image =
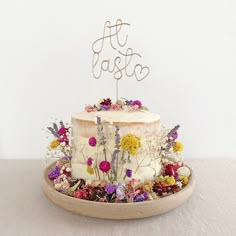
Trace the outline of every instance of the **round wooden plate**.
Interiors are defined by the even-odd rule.
[[[68,196],[58,192],[54,189],[52,181],[49,180],[48,175],[48,171],[56,164],[54,163],[44,170],[44,174],[43,183],[42,187],[44,192],[48,199],[58,206],[64,209],[77,214],[98,218],[107,219],[129,219],[144,218],[149,217],[163,213],[171,210],[179,206],[189,199],[193,192],[195,185],[195,178],[194,173],[191,169],[191,177],[189,182],[187,186],[180,191],[174,194],[155,200],[133,203],[109,203],[97,202],[79,199]]]

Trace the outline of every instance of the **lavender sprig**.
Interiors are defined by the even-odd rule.
[[[171,130],[170,131],[167,135],[168,140],[171,136],[173,138],[170,140],[165,148],[162,148],[162,150],[163,150],[167,152],[168,152],[173,145],[176,139],[177,138],[173,137],[173,135],[176,131],[177,133],[177,131],[180,127],[180,125],[177,125]]]
[[[106,138],[103,131],[103,127],[101,123],[101,118],[99,117],[97,117],[97,133],[99,137],[99,144],[103,146],[103,149],[105,160],[107,160],[106,157],[106,148],[105,146],[106,142]]]
[[[115,168],[115,162],[116,160],[118,164],[118,160],[117,160],[119,152],[120,152],[120,139],[119,128],[120,127],[116,126],[115,137],[115,149],[112,155],[111,166],[112,173],[116,176],[114,177],[117,177],[117,168]]]
[[[48,130],[57,138],[59,138],[59,136],[57,132],[51,127],[48,127]]]
[[[60,123],[61,128],[64,128],[65,126],[63,122],[63,121],[58,122]]]
[[[58,127],[56,123],[53,123],[53,127],[56,133],[57,132],[58,134]]]

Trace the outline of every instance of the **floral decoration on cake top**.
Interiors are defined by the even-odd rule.
[[[100,99],[97,104],[91,105],[86,105],[85,109],[87,112],[102,111],[117,111],[121,110],[132,111],[136,111],[147,110],[149,109],[145,106],[143,106],[141,101],[139,100],[131,100],[123,99],[117,100],[114,104],[110,98],[105,98],[107,99]]]

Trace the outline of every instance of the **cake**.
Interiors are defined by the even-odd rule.
[[[99,168],[99,164],[106,159],[110,163],[116,166],[116,176],[112,177],[114,181],[128,181],[131,177],[140,180],[149,180],[160,173],[161,167],[157,142],[158,142],[157,138],[160,132],[160,116],[145,110],[139,109],[132,111],[120,107],[120,110],[105,110],[88,112],[84,111],[73,115],[71,125],[72,123],[72,176],[76,178],[82,178],[86,180],[94,180],[103,174]],[[140,143],[140,147],[135,155],[130,154],[131,151],[124,150],[120,150],[119,147],[115,157],[114,157],[116,134],[117,130],[121,140],[128,135],[136,137]],[[105,138],[105,145],[102,145],[99,135],[97,134],[98,120],[100,120]],[[92,160],[93,172],[87,170],[88,162]],[[96,141],[96,145],[92,146],[88,144],[92,137]],[[132,176],[129,177],[125,175],[126,170],[132,170]],[[108,180],[108,176],[106,174],[104,179]],[[112,162],[112,158],[116,159]]]
[[[49,151],[54,158],[61,150],[61,155],[58,155],[58,160],[53,168],[49,171],[48,175],[49,179],[53,181],[54,188],[61,193],[77,198],[94,201],[113,202],[136,202],[150,200],[170,195],[179,191],[188,184],[189,179],[191,175],[190,169],[182,162],[180,153],[183,149],[182,143],[178,141],[178,134],[179,124],[172,129],[166,129],[161,126],[159,115],[151,112],[138,100],[119,100],[113,103],[110,98],[106,98],[93,105],[87,105],[84,111],[72,115],[71,125],[66,125],[62,120],[59,124],[53,123],[53,126],[48,128],[55,138],[49,145]]]
[[[191,171],[183,162],[181,156],[183,145],[178,139],[179,124],[171,129],[161,127],[160,116],[151,112],[139,99],[118,99],[118,83],[123,76],[127,78],[135,78],[139,83],[149,75],[150,70],[148,66],[140,64],[141,55],[126,45],[128,37],[121,37],[121,32],[130,25],[118,19],[114,25],[109,20],[105,23],[102,37],[95,41],[92,46],[93,55],[92,66],[93,75],[97,80],[105,73],[111,73],[116,82],[116,98],[113,102],[110,98],[102,99],[91,105],[86,105],[85,110],[72,115],[71,124],[66,124],[62,121],[58,123],[54,122],[48,129],[53,136],[53,138],[48,147],[47,158],[56,158],[57,160],[47,174],[51,184],[58,192],[75,198],[92,201],[115,203],[131,203],[158,199],[180,191],[187,185],[191,177]],[[114,58],[108,58],[104,55],[103,48],[106,42],[110,44],[110,48],[114,53]]]

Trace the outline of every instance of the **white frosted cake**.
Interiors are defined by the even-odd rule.
[[[126,176],[126,170],[132,170],[132,178],[143,180],[149,180],[156,176],[160,173],[161,167],[157,142],[158,142],[157,138],[160,132],[160,116],[145,110],[137,109],[138,110],[123,109],[121,110],[109,110],[93,111],[89,112],[85,111],[72,115],[72,176],[76,178],[81,178],[87,180],[95,180],[99,178],[106,179],[110,178],[109,174],[104,177],[103,172],[99,166],[102,161],[107,161],[117,167],[114,181],[129,181],[131,177]],[[103,145],[97,133],[98,127],[97,120],[99,116],[105,138],[105,145]],[[117,136],[116,132],[117,128],[119,131],[119,138],[121,142],[118,147],[119,151],[116,155],[115,163],[111,162],[114,155],[115,141]],[[133,152],[131,146],[132,138],[140,144],[140,147],[134,145]],[[122,147],[122,138],[124,138],[123,142],[125,147],[125,137],[127,137],[126,149]],[[91,145],[89,144],[89,140],[96,140],[96,145]],[[109,172],[112,172],[112,166],[110,166]],[[88,168],[88,163],[90,164]]]
[[[148,66],[141,64],[141,54],[126,45],[128,35],[121,36],[121,29],[126,28],[130,25],[119,19],[113,24],[108,20],[104,25],[103,36],[94,41],[92,48],[93,53],[92,64],[92,70],[94,78],[99,79],[103,74],[108,72],[115,81],[116,89],[116,100],[112,102],[110,98],[102,99],[94,105],[86,105],[85,111],[77,113],[72,115],[71,124],[60,121],[58,125],[55,121],[47,130],[54,136],[48,147],[47,158],[58,158],[49,170],[47,183],[52,184],[57,191],[68,196],[85,200],[107,203],[131,203],[147,201],[161,198],[178,192],[186,186],[191,178],[191,171],[181,160],[181,153],[183,149],[183,144],[177,140],[179,125],[169,129],[160,126],[160,115],[152,113],[144,106],[140,100],[128,100],[123,98],[119,101],[119,81],[123,78],[132,78],[139,82],[145,79],[149,74],[150,70]],[[85,202],[71,202],[69,198],[65,198],[65,208],[75,212],[76,205],[79,213],[94,216],[92,208],[88,208]],[[107,57],[107,50],[102,51],[105,45],[109,46],[115,55],[108,53],[113,57]],[[55,195],[54,202],[61,206],[59,195]],[[111,211],[105,210],[110,214],[108,218],[114,218],[114,207]],[[138,204],[134,216],[141,215]],[[47,187],[49,197],[53,195],[52,188]],[[96,216],[104,218],[102,210]],[[98,209],[96,204],[94,213]],[[150,210],[153,205],[148,205]],[[116,205],[118,212],[120,208]],[[102,209],[110,209],[110,207]]]

